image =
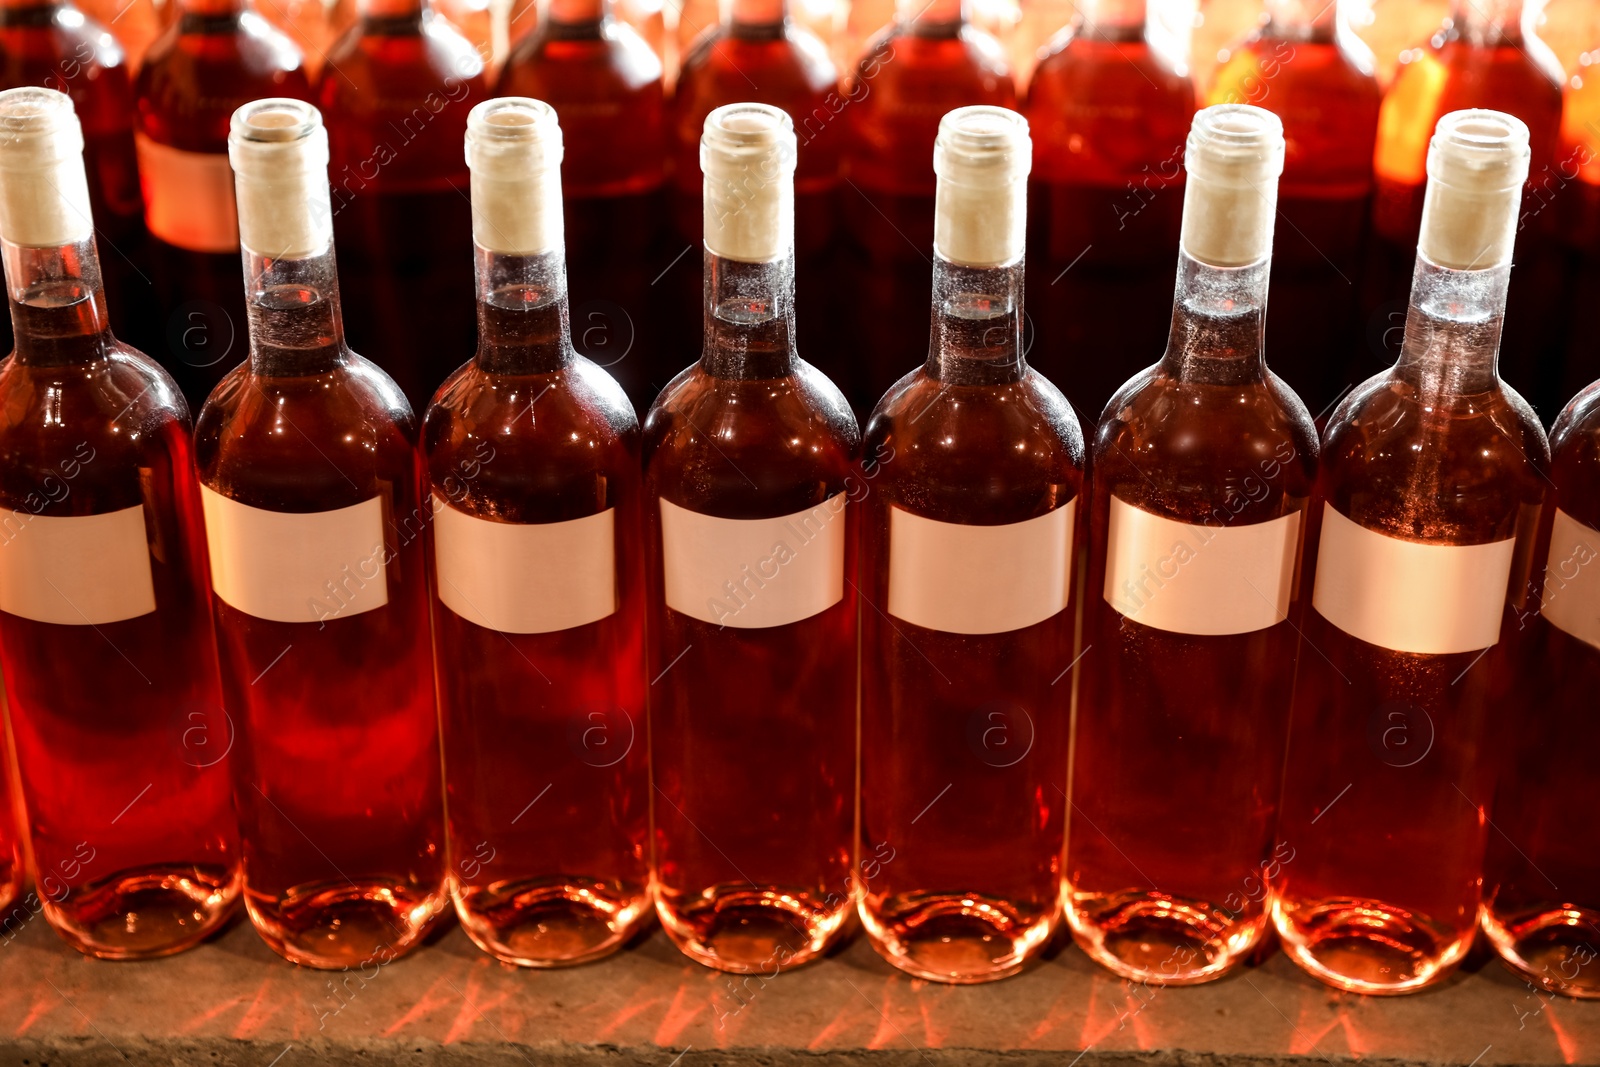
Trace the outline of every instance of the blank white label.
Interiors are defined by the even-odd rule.
[[[1071,583],[1071,545],[1076,499],[1043,515],[1022,522],[1000,525],[974,525],[949,523],[918,516],[896,506],[890,510],[888,613],[923,628],[961,634],[993,634],[1017,630],[1049,619],[1067,607]]]
[[[34,621],[65,625],[101,625],[137,617],[156,610],[148,542],[142,504],[116,511],[92,516],[46,516],[0,509],[0,610]]]
[[[616,609],[614,546],[614,508],[574,520],[545,523],[515,523],[489,520],[466,514],[433,495],[437,594],[446,607],[466,620],[488,629],[523,634],[554,632],[592,623],[611,615]]]
[[[1274,626],[1286,618],[1292,592],[1302,516],[1298,510],[1269,521],[1233,526],[1188,524],[1150,513],[1113,496],[1110,503],[1107,566],[1102,597],[1119,613],[1143,625],[1175,633],[1212,636],[1248,633]]]
[[[239,239],[233,175],[226,152],[208,153],[183,150],[156,142],[140,132],[136,136],[136,148],[148,230],[158,238],[177,247],[197,251],[219,253],[238,251]]]
[[[305,513],[276,512],[246,505],[201,486],[213,588],[223,603],[252,616],[277,622],[320,623],[380,608],[387,604],[386,566],[388,557],[383,531],[382,505],[379,496],[339,510]]]
[[[1368,643],[1397,651],[1436,655],[1478,651],[1498,641],[1516,539],[1461,546],[1425,544],[1393,537],[1362,527],[1328,504],[1324,510],[1313,596],[1315,610],[1341,630]]]
[[[1587,526],[1558,508],[1555,513],[1543,586],[1541,612],[1550,623],[1566,633],[1600,649],[1600,532]]]
[[[812,508],[784,516],[750,520],[713,517],[661,500],[665,601],[670,608],[705,622],[738,628],[761,628],[792,624],[822,612],[843,598],[847,498],[842,491]]]

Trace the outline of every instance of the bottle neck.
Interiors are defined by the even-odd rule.
[[[1494,388],[1498,382],[1498,352],[1510,277],[1510,263],[1479,270],[1460,270],[1442,267],[1419,254],[1416,264],[1401,353],[1395,368],[1396,376],[1417,388],[1424,397],[1449,397],[1479,394]]]
[[[962,267],[936,255],[934,262],[930,344],[925,370],[929,377],[950,385],[1000,385],[1020,380],[1026,371],[1022,340],[1023,260],[1002,267]]]
[[[968,19],[966,0],[897,0],[895,10],[896,21],[903,26],[911,28],[960,26]]]
[[[180,16],[190,16],[202,18],[213,18],[237,16],[250,9],[249,0],[176,0]]]
[[[1137,34],[1143,31],[1147,18],[1147,0],[1080,0],[1077,6],[1082,20],[1082,31],[1121,36]]]
[[[303,258],[269,259],[246,248],[243,253],[250,337],[250,364],[253,372],[262,376],[295,377],[328,373],[343,363],[346,354],[333,248],[331,241],[323,252]]]
[[[1339,10],[1337,0],[1266,0],[1267,30],[1276,38],[1300,41],[1331,41],[1335,36],[1338,24]]]
[[[514,255],[489,251],[479,246],[476,250],[479,340],[475,362],[480,369],[490,374],[525,375],[553,373],[567,366],[574,357],[571,345],[564,256],[561,250],[534,255]]]
[[[43,248],[19,246],[8,241],[0,242],[15,339],[15,360],[27,366],[65,366],[89,364],[101,358],[113,341],[108,323],[99,262],[92,238],[57,247]]]
[[[408,22],[420,22],[424,12],[428,6],[427,0],[362,0],[360,7],[363,18],[370,21],[385,23]]]
[[[1270,257],[1242,267],[1213,267],[1180,250],[1180,262],[1168,345],[1161,366],[1172,377],[1197,383],[1234,385],[1260,381],[1265,377],[1263,341],[1270,266]]]
[[[793,343],[793,246],[787,256],[776,261],[751,263],[722,257],[706,249],[704,256],[705,322],[701,369],[714,377],[735,380],[755,380],[781,377],[791,374],[795,358]]]
[[[787,0],[725,0],[728,4],[728,21],[735,26],[770,26],[782,24],[789,18],[789,8]]]
[[[550,0],[547,17],[550,22],[565,25],[581,25],[599,22],[609,13],[609,3],[605,0]]]
[[[1522,25],[1524,0],[1452,0],[1450,11],[1451,24],[1458,33],[1472,44],[1487,47],[1519,44],[1523,38]]]

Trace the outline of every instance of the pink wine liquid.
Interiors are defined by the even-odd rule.
[[[1600,997],[1600,850],[1591,809],[1598,779],[1589,757],[1600,738],[1592,713],[1595,692],[1600,691],[1600,648],[1528,612],[1518,620],[1530,630],[1522,684],[1512,696],[1516,712],[1506,730],[1511,756],[1498,784],[1492,816],[1497,830],[1489,839],[1482,924],[1491,942],[1507,962],[1539,987],[1581,997]],[[1600,389],[1592,385],[1571,402],[1556,424],[1551,437],[1553,500],[1547,507],[1544,536],[1547,540],[1556,508],[1592,530],[1600,527]],[[1552,551],[1541,580],[1547,597],[1583,595],[1570,585],[1587,568],[1600,566],[1594,552]]]
[[[614,509],[617,610],[595,622],[543,633],[506,633],[466,620],[436,598],[433,609],[447,775],[453,895],[462,924],[478,946],[509,962],[542,967],[582,962],[616,951],[651,914],[648,893],[649,740],[645,715],[643,572],[639,540],[639,431],[636,417],[616,382],[596,365],[567,351],[564,307],[485,303],[479,306],[482,342],[476,359],[449,378],[426,417],[423,433],[431,494],[449,506],[477,517],[511,523],[562,523]]]
[[[210,611],[204,540],[185,406],[172,383],[147,357],[117,342],[104,327],[103,297],[78,288],[55,303],[11,304],[20,348],[0,369],[0,443],[9,459],[0,473],[0,506],[27,516],[87,516],[142,506],[148,532],[155,611],[99,625],[61,625],[0,612],[0,646],[41,904],[48,921],[76,949],[101,958],[128,959],[171,954],[195,944],[227,920],[239,892],[239,845],[228,774],[237,725],[222,708]]]

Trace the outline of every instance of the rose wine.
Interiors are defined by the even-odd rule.
[[[1427,191],[1411,302],[1399,361],[1342,400],[1326,427],[1300,584],[1308,592],[1278,835],[1294,853],[1273,878],[1275,926],[1289,956],[1312,974],[1341,990],[1401,994],[1442,981],[1472,946],[1477,921],[1493,767],[1488,742],[1494,715],[1511,725],[1518,717],[1512,674],[1519,642],[1516,618],[1532,608],[1526,592],[1549,452],[1532,408],[1498,378],[1497,350],[1529,153],[1528,128],[1512,115],[1477,109],[1442,117],[1429,154]]]
[[[247,355],[247,327],[232,176],[226,151],[230,117],[237,108],[259,97],[282,96],[309,99],[310,88],[299,52],[288,38],[265,22],[248,0],[174,0],[176,19],[148,51],[135,83],[135,136],[148,239],[146,267],[155,288],[149,332],[164,365],[172,373],[191,407],[200,406],[223,375]]]
[[[1183,183],[1183,148],[1195,107],[1195,91],[1182,64],[1151,44],[1144,0],[1088,0],[1079,4],[1080,23],[1056,36],[1034,70],[1025,110],[1035,142],[1029,258],[1029,305],[1036,333],[1030,361],[1054,381],[1061,382],[1080,415],[1092,423],[1113,391],[1139,367],[1139,353],[1158,350],[1165,339],[1159,324],[1170,319],[1172,264],[1177,254]]]
[[[446,902],[441,774],[422,533],[429,515],[422,500],[416,423],[401,391],[376,365],[351,352],[342,339],[334,258],[326,133],[315,107],[281,97],[254,102],[236,112],[230,137],[250,312],[250,357],[219,384],[197,421],[195,450],[208,541],[225,704],[239,732],[236,786],[248,911],[258,931],[273,949],[294,962],[329,968],[385,964],[415,947]]]
[[[845,125],[844,173],[853,187],[842,200],[842,217],[853,244],[854,321],[849,335],[856,349],[850,356],[854,374],[846,389],[858,410],[867,411],[905,371],[926,355],[923,333],[930,268],[926,250],[932,244],[935,186],[933,147],[941,116],[958,107],[974,105],[1015,106],[1015,95],[1006,57],[998,41],[968,22],[965,0],[900,0],[895,21],[872,38],[854,69],[841,118]]]
[[[472,174],[480,336],[477,356],[447,379],[423,421],[423,445],[434,517],[431,542],[437,665],[446,762],[452,892],[462,925],[479,946],[510,963],[549,967],[594,959],[614,951],[652,914],[647,895],[649,789],[644,691],[643,570],[639,539],[639,424],[618,382],[572,349],[565,292],[560,177],[562,137],[553,108],[540,101],[512,96],[477,106],[468,120],[467,155]]]
[[[793,119],[800,150],[795,176],[796,292],[810,312],[807,348],[819,369],[831,380],[845,380],[850,369],[835,324],[845,305],[836,280],[836,213],[840,191],[841,111],[846,107],[837,89],[838,74],[823,40],[790,19],[788,0],[732,0],[725,19],[684,54],[671,105],[668,149],[673,176],[673,212],[681,248],[699,249],[703,237],[699,143],[705,119],[717,107],[749,99],[782,108]],[[667,273],[660,284],[673,284],[680,315],[700,305],[700,285],[692,269],[692,252]],[[690,316],[672,334],[686,339],[678,363],[690,362],[699,354],[688,339],[696,335]]]
[[[100,23],[86,16],[71,0],[11,0],[0,4],[0,88],[47,86],[70,96],[82,125],[91,202],[99,243],[108,249],[101,273],[109,307],[116,310],[118,331],[126,336],[140,336],[142,325],[130,317],[149,302],[151,292],[140,263],[144,250],[143,213],[133,135],[133,96],[125,51]],[[0,324],[0,347],[10,348],[9,322]]]
[[[860,437],[840,390],[794,352],[793,287],[795,134],[789,116],[773,105],[733,103],[707,116],[702,157],[705,173],[705,347],[700,361],[678,375],[652,406],[644,429],[650,699],[657,910],[668,935],[690,958],[725,971],[766,973],[816,957],[837,937],[850,911],[856,752],[856,517],[846,486]]]
[[[1559,347],[1568,285],[1557,234],[1570,164],[1557,156],[1562,109],[1563,72],[1546,44],[1526,24],[1523,0],[1452,0],[1448,21],[1424,46],[1408,52],[1383,100],[1375,158],[1374,253],[1368,302],[1377,302],[1378,325],[1402,325],[1401,309],[1420,225],[1429,139],[1440,116],[1461,109],[1494,108],[1514,115],[1529,127],[1532,157],[1517,241],[1517,285],[1513,290],[1500,351],[1506,379],[1528,393],[1536,408],[1553,414],[1568,397],[1559,389],[1560,361],[1549,357]]]
[[[236,725],[222,709],[187,408],[171,378],[147,356],[119,342],[108,328],[79,123],[68,96],[40,87],[0,92],[0,233],[17,348],[0,370],[0,452],[7,457],[0,479],[0,653],[43,915],[70,945],[87,954],[112,960],[162,956],[194,945],[226,921],[240,892],[239,849],[228,762]],[[13,856],[9,832],[0,856]],[[0,885],[12,876],[0,861]]]
[[[1599,382],[1582,391],[1559,416],[1551,435],[1551,491],[1541,533],[1540,612],[1525,611],[1519,622],[1529,628],[1522,689],[1506,736],[1514,739],[1498,785],[1492,815],[1497,832],[1489,839],[1482,926],[1501,957],[1541,988],[1580,997],[1600,998],[1600,845],[1588,806],[1598,783],[1588,755],[1600,738],[1590,713],[1600,682],[1600,457],[1600,386]]]
[[[567,249],[567,274],[575,337],[583,353],[621,381],[635,406],[644,408],[682,366],[676,360],[662,358],[666,284],[654,284],[662,267],[682,249],[668,237],[664,201],[665,121],[662,62],[634,29],[616,17],[610,0],[557,0],[549,5],[547,18],[514,48],[497,84],[499,94],[529,96],[552,104],[560,120],[565,144],[562,177]]]
[[[1366,338],[1358,307],[1362,251],[1372,192],[1372,162],[1382,95],[1371,50],[1350,32],[1337,4],[1321,0],[1266,0],[1264,22],[1230,50],[1214,74],[1207,103],[1251,103],[1276,113],[1283,122],[1287,153],[1278,192],[1282,224],[1277,230],[1270,299],[1274,314],[1267,338],[1278,371],[1314,412],[1326,412],[1346,388],[1348,372]]]
[[[1072,661],[1074,524],[1083,477],[1084,446],[1079,423],[1061,392],[1027,364],[1022,351],[1022,288],[1028,172],[1032,153],[1025,120],[1014,111],[976,104],[947,114],[931,154],[937,174],[931,335],[925,364],[897,382],[874,411],[863,444],[860,485],[870,489],[863,518],[863,653],[860,918],[874,947],[891,963],[919,977],[962,984],[1006,977],[1043,949],[1058,926],[1066,801],[1060,787],[1068,750],[1071,680],[1060,677]]]
[[[1294,578],[1316,464],[1317,442],[1311,419],[1300,399],[1265,366],[1264,335],[1279,175],[1284,168],[1285,138],[1278,116],[1252,105],[1222,103],[1197,114],[1186,150],[1187,188],[1170,340],[1159,362],[1131,378],[1108,403],[1094,436],[1088,566],[1066,876],[1066,912],[1076,940],[1096,961],[1134,982],[1180,985],[1212,980],[1231,970],[1259,944],[1268,927],[1265,879],[1284,855],[1273,835],[1295,665],[1297,600]]]
[[[432,10],[430,0],[364,0],[361,18],[329,51],[329,72],[319,85],[318,100],[328,126],[336,242],[344,251],[344,271],[355,283],[343,305],[351,345],[369,353],[402,388],[414,410],[421,410],[447,375],[471,352],[473,306],[467,265],[472,256],[468,176],[460,149],[470,108],[490,95],[483,62],[469,41]],[[417,293],[429,293],[427,313],[417,314]]]

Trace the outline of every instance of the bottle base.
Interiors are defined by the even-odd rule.
[[[1269,922],[1265,912],[1227,922],[1215,916],[1212,903],[1149,892],[1094,897],[1080,896],[1068,904],[1068,920],[1076,943],[1087,955],[1119,976],[1143,984],[1177,986],[1200,984],[1218,979],[1233,969],[1260,943]]]
[[[633,935],[650,912],[648,898],[642,891],[630,897],[618,897],[607,884],[569,879],[558,882],[528,881],[479,889],[457,885],[452,888],[455,910],[466,933],[477,946],[504,962],[526,967],[555,968],[591,962],[614,953]]]
[[[1292,909],[1280,900],[1274,908],[1274,922],[1287,955],[1314,977],[1338,989],[1372,995],[1397,995],[1417,991],[1445,979],[1470,950],[1476,926],[1455,934],[1422,916],[1380,901],[1335,899],[1302,904]]]
[[[693,897],[693,905],[681,908],[657,898],[657,913],[668,936],[685,955],[706,966],[731,973],[760,973],[770,975],[814,959],[826,950],[841,930],[849,913],[849,900],[830,907],[807,891],[749,886],[715,887]]]
[[[206,868],[189,865],[125,870],[72,893],[64,903],[45,902],[43,909],[47,921],[67,943],[85,955],[107,960],[138,960],[165,957],[191,948],[220,928],[232,914],[242,885],[237,868]]]
[[[292,962],[321,970],[387,964],[413,950],[446,905],[448,893],[442,886],[433,894],[422,894],[409,882],[373,880],[297,887],[281,897],[269,897],[246,888],[246,907],[259,935],[275,952]]]
[[[920,978],[950,984],[976,984],[1005,978],[1015,974],[1048,943],[1057,925],[1057,914],[1050,912],[1027,918],[1008,902],[973,894],[920,894],[887,899],[876,912],[863,905],[859,913],[873,948],[896,968]]]
[[[1501,918],[1486,906],[1481,911],[1481,925],[1503,962],[1516,973],[1545,990],[1580,999],[1600,999],[1600,939],[1594,932],[1600,929],[1600,912],[1574,906],[1554,906]]]

